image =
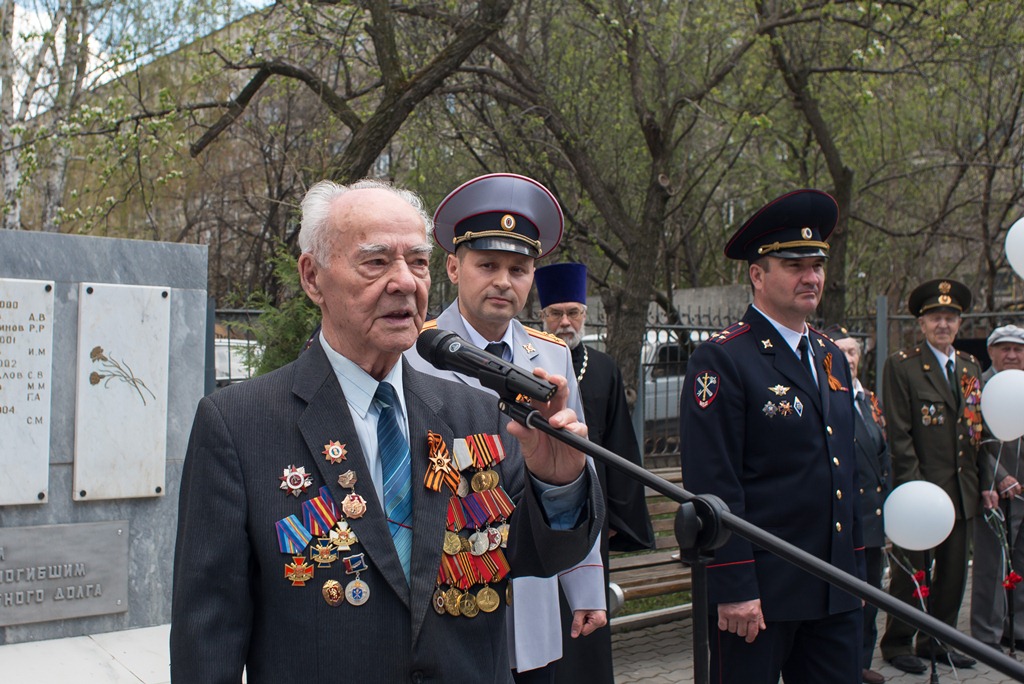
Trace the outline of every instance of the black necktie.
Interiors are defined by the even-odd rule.
[[[960,391],[955,372],[955,365],[953,359],[948,359],[946,365],[947,378],[957,407],[959,407],[960,399]]]
[[[798,349],[800,353],[801,362],[813,380],[814,375],[811,364],[809,349],[809,344],[806,336],[802,336],[798,345]]]
[[[485,351],[495,356],[504,360],[504,353],[507,346],[505,342],[494,342],[486,344]]]

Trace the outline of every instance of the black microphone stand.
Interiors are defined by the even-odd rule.
[[[871,603],[895,617],[943,642],[957,647],[962,651],[1020,682],[1024,682],[1024,664],[986,646],[929,615],[804,551],[731,513],[721,499],[712,495],[695,495],[653,474],[641,467],[571,432],[551,426],[540,412],[499,390],[499,409],[521,424],[538,430],[628,475],[680,504],[674,526],[682,557],[691,563],[694,630],[694,684],[709,684],[709,629],[706,574],[706,562],[711,552],[725,543],[730,533],[734,532],[812,575]]]

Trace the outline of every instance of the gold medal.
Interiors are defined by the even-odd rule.
[[[444,540],[443,549],[446,554],[450,556],[457,555],[462,549],[462,542],[460,537],[456,533],[446,530]]]
[[[489,586],[485,586],[477,593],[476,600],[477,605],[481,611],[488,613],[492,612],[497,609],[500,603],[500,598],[497,592]]]
[[[471,542],[470,542],[469,538],[465,537],[460,537],[461,552],[471,552],[472,546]]]
[[[479,613],[479,608],[476,599],[472,593],[467,592],[460,597],[459,608],[462,615],[469,618],[475,618]]]
[[[490,480],[488,473],[492,471],[481,470],[474,474],[471,481],[471,487],[474,492],[488,491]]]
[[[460,602],[461,594],[457,588],[451,586],[444,594],[444,599],[445,609],[448,614],[454,616],[460,616]]]
[[[435,612],[440,615],[446,614],[446,609],[445,594],[438,586],[432,596],[432,606]]]
[[[501,537],[500,548],[507,548],[508,539],[510,531],[510,525],[507,523],[503,523],[498,527]]]
[[[337,580],[330,579],[325,582],[322,588],[322,595],[327,604],[333,607],[338,606],[345,598],[345,593],[340,584]]]
[[[513,606],[513,584],[510,580],[506,585],[505,599],[508,606]]]

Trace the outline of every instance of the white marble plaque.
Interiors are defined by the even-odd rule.
[[[9,279],[0,279],[0,472],[0,505],[37,504],[46,502],[48,495],[53,320],[54,300],[52,281]]]
[[[80,283],[73,499],[78,501],[161,496],[165,490],[165,476],[170,316],[170,288],[88,283]]]

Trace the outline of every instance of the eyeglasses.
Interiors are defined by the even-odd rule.
[[[568,317],[572,321],[578,321],[585,313],[585,309],[574,308],[569,310],[547,309],[543,312],[546,319],[552,321],[556,321],[560,320],[564,317]]]

